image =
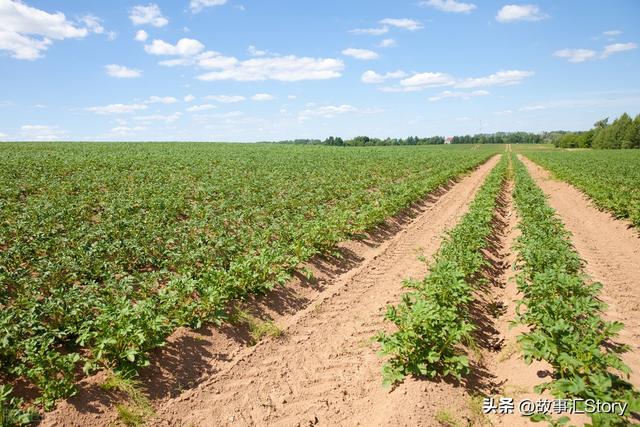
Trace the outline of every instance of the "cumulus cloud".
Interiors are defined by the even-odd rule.
[[[357,112],[359,110],[357,108],[351,105],[347,104],[343,104],[338,106],[332,105],[321,106],[316,108],[310,109],[305,109],[299,113],[299,118],[308,118],[315,117],[332,118],[338,115],[349,113]]]
[[[622,31],[620,30],[606,30],[608,31],[604,31],[602,34],[609,37],[614,37],[618,36],[622,34]]]
[[[411,31],[416,31],[425,27],[418,21],[411,19],[386,18],[378,22],[381,24],[395,27],[405,29]]]
[[[118,127],[111,128],[110,133],[115,135],[122,136],[130,135],[135,133],[148,130],[149,129],[145,126],[136,126],[132,127],[126,126],[118,126]]]
[[[165,105],[177,103],[178,101],[179,100],[174,97],[168,96],[163,97],[157,96],[150,96],[145,102],[145,103],[152,104],[165,104]]]
[[[589,60],[604,59],[608,58],[612,54],[618,53],[635,49],[639,46],[635,43],[616,43],[607,45],[599,55],[595,50],[587,49],[563,49],[555,51],[552,56],[554,56],[565,59],[572,63],[581,63]]]
[[[148,33],[144,30],[139,30],[136,32],[135,39],[136,41],[145,42],[148,38]]]
[[[195,105],[186,109],[187,112],[195,112],[206,111],[218,108],[217,106],[210,104],[202,104],[200,105]]]
[[[96,26],[89,28],[82,27],[67,20],[66,16],[62,12],[50,13],[27,5],[19,1],[9,0],[1,0],[0,5],[0,22],[2,26],[0,30],[0,50],[8,51],[13,58],[27,60],[34,60],[42,57],[42,52],[48,49],[52,44],[54,40],[62,40],[70,38],[83,38],[92,31],[97,32],[100,28]],[[99,24],[97,18],[92,16],[93,21],[87,17],[90,22]]]
[[[436,87],[453,85],[455,83],[455,79],[451,76],[447,74],[438,72],[425,72],[416,74],[400,81],[400,85],[408,91],[415,90],[421,90],[430,87]]]
[[[529,4],[523,4],[521,5],[505,5],[499,10],[495,18],[499,22],[506,23],[520,21],[539,21],[548,18],[548,15],[542,12],[537,5]]]
[[[430,102],[437,101],[449,98],[455,98],[459,99],[468,100],[474,97],[482,96],[486,96],[490,94],[487,90],[478,90],[469,92],[451,91],[446,90],[434,96],[428,98]]]
[[[365,49],[349,48],[343,50],[342,53],[343,55],[352,57],[357,59],[364,60],[372,60],[377,59],[380,57],[376,52]]]
[[[530,71],[514,70],[508,70],[504,71],[499,71],[491,75],[477,78],[470,78],[462,80],[456,83],[455,88],[471,88],[493,86],[505,86],[519,84],[526,78],[534,75],[534,72]]]
[[[158,5],[153,3],[146,5],[138,5],[133,8],[129,16],[130,19],[134,25],[151,25],[157,27],[162,27],[168,24],[168,19],[162,15],[162,13]]]
[[[617,53],[632,50],[637,48],[639,46],[635,43],[615,43],[606,46],[601,56],[602,58],[606,58],[611,55]]]
[[[205,47],[202,43],[197,40],[188,38],[182,38],[174,45],[158,39],[154,39],[151,44],[145,45],[145,51],[150,54],[161,56],[193,56],[203,51]]]
[[[98,34],[103,34],[105,30],[101,23],[101,19],[93,15],[89,14],[80,18],[80,20],[87,28],[91,32]]]
[[[141,76],[142,72],[137,69],[132,69],[122,65],[110,64],[105,66],[106,73],[111,77],[120,78],[136,78]]]
[[[272,95],[267,93],[258,93],[254,95],[250,98],[254,101],[270,101],[275,99],[276,98]]]
[[[462,13],[469,13],[475,9],[476,9],[476,5],[471,3],[467,3],[461,2],[454,0],[427,0],[425,1],[421,1],[419,4],[424,7],[431,7],[445,12]]]
[[[91,112],[98,114],[125,114],[147,109],[147,105],[143,104],[123,104],[119,103],[117,104],[112,104],[101,106],[95,106],[86,108],[85,110]]]
[[[371,35],[375,36],[384,34],[388,32],[389,31],[388,27],[384,26],[382,27],[376,28],[354,29],[349,31],[350,33],[360,35]]]
[[[594,59],[597,57],[596,51],[588,49],[562,49],[554,52],[553,56],[566,59],[570,62],[574,63],[578,63]]]
[[[514,85],[519,83],[525,78],[533,75],[534,73],[530,71],[510,70],[497,72],[488,76],[473,78],[459,79],[446,73],[436,72],[428,72],[416,73],[408,77],[401,71],[381,75],[371,70],[364,72],[361,78],[363,83],[377,84],[382,83],[389,79],[407,77],[400,80],[399,85],[379,87],[378,89],[383,92],[410,92],[419,91],[433,87],[452,86],[456,88],[476,88],[481,87]],[[446,92],[449,96],[462,97],[463,92]]]
[[[384,48],[396,46],[397,43],[396,43],[395,39],[391,38],[387,38],[380,41],[377,45],[379,47]]]
[[[184,102],[191,102],[195,100],[196,98],[196,97],[190,94],[188,94],[183,98]]]
[[[207,81],[235,80],[240,81],[261,81],[268,80],[287,81],[320,80],[340,77],[345,64],[339,59],[327,58],[298,57],[294,55],[277,57],[267,58],[255,58],[243,61],[239,61],[229,57],[221,57],[228,60],[213,64],[208,61],[205,65],[210,68],[217,68],[218,70],[206,73],[196,77],[200,80]]]
[[[169,115],[156,115],[134,116],[133,120],[145,123],[155,122],[159,122],[172,123],[179,119],[183,114],[180,112],[176,112]]]
[[[249,45],[247,50],[250,55],[253,56],[264,56],[268,54],[270,53],[266,50],[262,50],[258,49],[253,45]]]
[[[24,139],[36,141],[44,141],[59,140],[64,138],[68,131],[61,129],[57,126],[43,125],[38,125],[28,124],[21,126],[20,131],[21,137]]]
[[[235,103],[245,101],[246,98],[244,96],[234,95],[208,95],[210,96],[205,96],[205,99],[210,100],[211,100],[222,103]]]
[[[405,77],[407,75],[404,71],[398,70],[399,71],[388,72],[383,75],[371,70],[368,70],[363,73],[361,77],[361,82],[369,84],[378,84],[383,82],[389,79],[399,79]]]
[[[199,13],[203,9],[209,7],[226,5],[227,0],[191,0],[189,6],[190,10],[194,13]]]

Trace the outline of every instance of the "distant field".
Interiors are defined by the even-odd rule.
[[[349,236],[366,230],[453,178],[483,162],[503,146],[341,148],[232,144],[137,143],[23,143],[0,145],[0,355],[2,362],[1,379],[11,382],[19,376],[36,385],[42,406],[49,407],[56,398],[71,394],[77,367],[140,367],[146,362],[145,352],[159,345],[176,327],[220,320],[227,300],[265,290],[285,281],[294,266]]]
[[[636,227],[640,227],[640,150],[588,150],[526,150],[525,154],[532,160],[551,171],[555,176],[572,184],[586,193],[600,207],[614,213],[617,217],[629,219]]]

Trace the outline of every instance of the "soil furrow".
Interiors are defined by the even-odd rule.
[[[449,408],[452,402],[462,402],[463,407],[467,397],[465,389],[449,384],[409,380],[393,391],[382,389],[380,370],[382,364],[370,339],[374,331],[389,327],[383,320],[386,305],[397,300],[404,291],[401,285],[402,279],[423,277],[427,272],[427,265],[418,259],[420,254],[429,259],[439,247],[445,230],[452,228],[464,213],[484,179],[499,160],[496,156],[456,184],[389,241],[377,248],[377,254],[361,266],[338,277],[317,301],[291,318],[284,326],[283,338],[264,340],[254,347],[242,351],[227,369],[162,406],[154,423],[165,425],[266,425],[304,425],[309,424],[340,425],[433,424],[436,412],[441,408]],[[262,364],[268,358],[271,362],[267,368]]]

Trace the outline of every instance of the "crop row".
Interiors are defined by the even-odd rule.
[[[227,302],[283,283],[297,264],[331,248],[338,241],[366,230],[454,177],[480,164],[492,154],[491,150],[448,149],[428,147],[365,148],[350,151],[327,147],[294,147],[200,144],[4,144],[0,149],[0,383],[10,384],[20,377],[38,390],[37,404],[46,409],[52,407],[56,399],[74,394],[79,367],[87,374],[103,367],[134,371],[148,363],[148,351],[162,344],[167,336],[179,326],[224,321]],[[22,404],[0,386],[0,405],[14,408]]]
[[[521,236],[517,239],[518,262],[517,285],[523,296],[518,303],[518,321],[528,326],[530,330],[518,337],[526,361],[545,360],[553,367],[553,379],[538,386],[538,391],[548,390],[558,398],[593,399],[609,402],[625,402],[630,405],[624,415],[597,413],[591,415],[594,425],[602,426],[615,425],[626,425],[631,422],[631,411],[640,411],[640,393],[622,378],[629,373],[629,368],[621,361],[620,354],[627,351],[627,347],[616,344],[612,341],[623,327],[622,323],[603,321],[601,314],[607,307],[597,298],[602,285],[595,283],[589,283],[582,271],[582,261],[570,242],[570,235],[546,200],[544,193],[538,188],[520,161],[515,159],[515,185],[514,200],[521,219]]]
[[[527,157],[546,168],[552,171],[555,176],[572,184],[584,192],[601,208],[613,212],[617,217],[629,219],[636,227],[640,227],[640,152],[636,150],[608,151],[540,151],[527,151]]]
[[[404,286],[412,290],[403,295],[400,303],[396,306],[389,306],[385,317],[396,325],[397,331],[390,333],[379,332],[377,339],[381,346],[381,354],[389,357],[383,367],[384,384],[400,383],[407,375],[432,377],[453,375],[459,378],[469,371],[469,363],[462,346],[472,344],[474,327],[469,317],[468,310],[481,269],[488,264],[481,250],[487,248],[498,197],[506,178],[507,156],[503,156],[500,162],[489,175],[458,225],[450,231],[430,264],[430,273],[421,281],[411,280],[404,282]]]

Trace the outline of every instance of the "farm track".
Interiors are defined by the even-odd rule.
[[[339,425],[433,424],[435,412],[443,407],[449,408],[452,402],[465,402],[465,391],[450,384],[410,380],[391,392],[381,387],[380,360],[370,339],[378,331],[386,327],[383,318],[386,305],[396,301],[403,292],[401,281],[406,278],[420,278],[427,273],[427,265],[417,259],[420,254],[429,259],[439,247],[444,231],[453,227],[466,210],[478,189],[498,160],[496,156],[462,179],[392,238],[373,250],[358,267],[339,276],[315,302],[283,324],[284,334],[283,338],[266,340],[239,353],[223,371],[158,408],[155,425],[306,425],[310,424]]]
[[[582,259],[586,262],[585,271],[592,279],[603,284],[601,298],[608,306],[608,310],[603,314],[606,320],[623,322],[625,326],[616,341],[630,345],[631,350],[622,356],[623,361],[633,370],[630,381],[636,387],[640,387],[640,294],[637,289],[640,284],[640,238],[628,221],[615,219],[609,213],[601,211],[582,193],[571,185],[564,182],[552,179],[549,172],[523,156],[519,156],[538,185],[549,198],[549,204],[557,211],[565,226],[572,234],[572,242]]]
[[[286,287],[278,288],[265,297],[254,297],[242,307],[259,319],[273,320],[283,332],[283,337],[263,340],[250,347],[249,330],[241,325],[210,326],[197,331],[182,329],[173,334],[165,347],[154,352],[151,366],[143,370],[140,377],[143,391],[149,396],[159,418],[150,421],[154,425],[184,425],[259,424],[294,425],[319,422],[323,424],[371,424],[414,424],[421,421],[430,425],[437,410],[451,407],[440,402],[457,402],[464,407],[468,397],[464,389],[448,384],[409,380],[392,392],[381,387],[381,361],[370,338],[387,325],[382,321],[387,303],[395,302],[404,291],[401,285],[402,279],[423,277],[427,271],[427,265],[417,259],[421,255],[429,259],[439,247],[445,230],[452,228],[464,213],[483,181],[500,159],[496,155],[469,174],[428,196],[406,213],[393,218],[363,239],[345,242],[338,246],[343,258],[321,257],[305,266],[315,274],[311,281],[298,274]],[[102,391],[98,385],[104,381],[104,373],[82,381],[77,396],[59,404],[56,410],[46,415],[41,425],[50,426],[110,425],[117,421],[116,404],[123,400],[122,394]]]

